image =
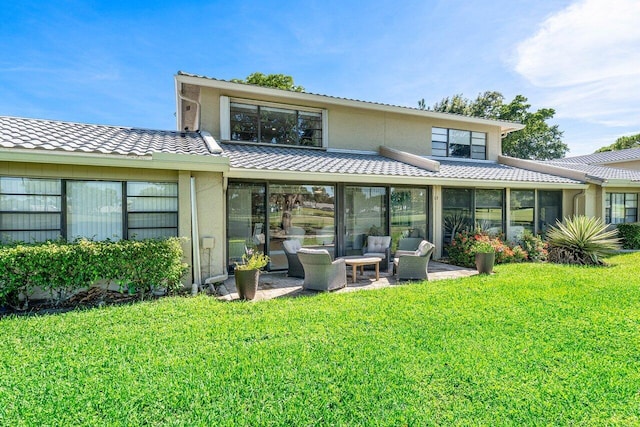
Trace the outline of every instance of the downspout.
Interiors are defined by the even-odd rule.
[[[573,210],[573,215],[575,216],[577,215],[578,207],[578,198],[581,197],[585,197],[586,195],[586,191],[583,189],[581,192],[573,196],[573,205],[574,203]],[[585,204],[585,210],[586,208],[586,202]]]
[[[192,131],[196,131],[200,130],[200,114],[201,106],[199,101],[187,97],[183,95],[181,90],[179,89],[178,88],[177,93],[178,97],[182,100],[191,102],[196,104],[196,111],[194,127],[196,129],[192,129]],[[179,129],[180,131],[185,130],[183,129]],[[182,125],[181,123],[180,126]]]
[[[202,284],[201,276],[200,253],[200,246],[198,228],[197,206],[196,197],[196,185],[195,177],[191,177],[191,193],[192,239],[193,261],[193,275],[192,294],[196,295]]]

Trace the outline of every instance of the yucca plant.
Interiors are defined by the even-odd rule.
[[[547,232],[547,239],[549,246],[548,260],[555,263],[590,265],[605,265],[603,257],[620,248],[620,240],[617,236],[617,229],[609,230],[604,222],[599,218],[583,216],[575,216],[571,218],[566,217],[563,222],[557,221],[556,225],[549,228]]]

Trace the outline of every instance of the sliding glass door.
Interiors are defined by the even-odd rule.
[[[265,252],[265,245],[266,241],[264,224],[265,220],[265,185],[248,183],[229,183],[227,197],[228,202],[227,213],[228,269],[232,271],[236,262],[240,261],[247,248]]]
[[[344,219],[345,223],[345,244],[344,251],[345,255],[353,255],[362,254],[362,249],[366,241],[367,236],[372,235],[388,235],[387,208],[387,187],[375,187],[345,186],[345,193]]]
[[[284,240],[298,239],[303,247],[325,247],[333,256],[335,239],[335,206],[334,187],[330,185],[269,184],[269,254],[271,258],[271,269],[284,269],[288,267],[282,244]]]

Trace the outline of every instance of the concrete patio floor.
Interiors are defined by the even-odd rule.
[[[305,295],[313,295],[319,292],[301,289],[304,279],[287,277],[285,272],[263,272],[260,276],[259,287],[254,301],[285,297],[295,297]],[[350,272],[347,272],[347,287],[334,291],[338,293],[381,288],[410,283],[406,281],[398,283],[389,268],[389,272],[380,272],[380,279],[375,281],[375,272],[371,270],[365,270],[363,277],[358,274],[356,283],[352,283]],[[478,274],[477,270],[455,266],[434,261],[430,261],[428,270],[429,274],[429,281],[460,278]],[[235,284],[234,276],[230,276],[223,285],[215,287],[219,298],[225,300],[235,300],[239,299]]]

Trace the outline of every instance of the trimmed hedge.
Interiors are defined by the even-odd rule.
[[[622,241],[622,245],[624,249],[640,249],[640,223],[623,223],[617,225],[618,233]]]
[[[187,265],[182,262],[181,239],[176,238],[137,241],[123,240],[117,242],[81,240],[70,243],[58,241],[39,244],[18,244],[0,247],[0,306],[7,304],[16,305],[20,294],[28,298],[36,287],[50,292],[53,298],[60,298],[83,288],[89,287],[98,280],[115,281],[120,287],[121,291],[140,292],[143,298],[145,293],[158,288],[166,288],[169,292],[174,291],[181,286],[181,279],[186,271]]]

